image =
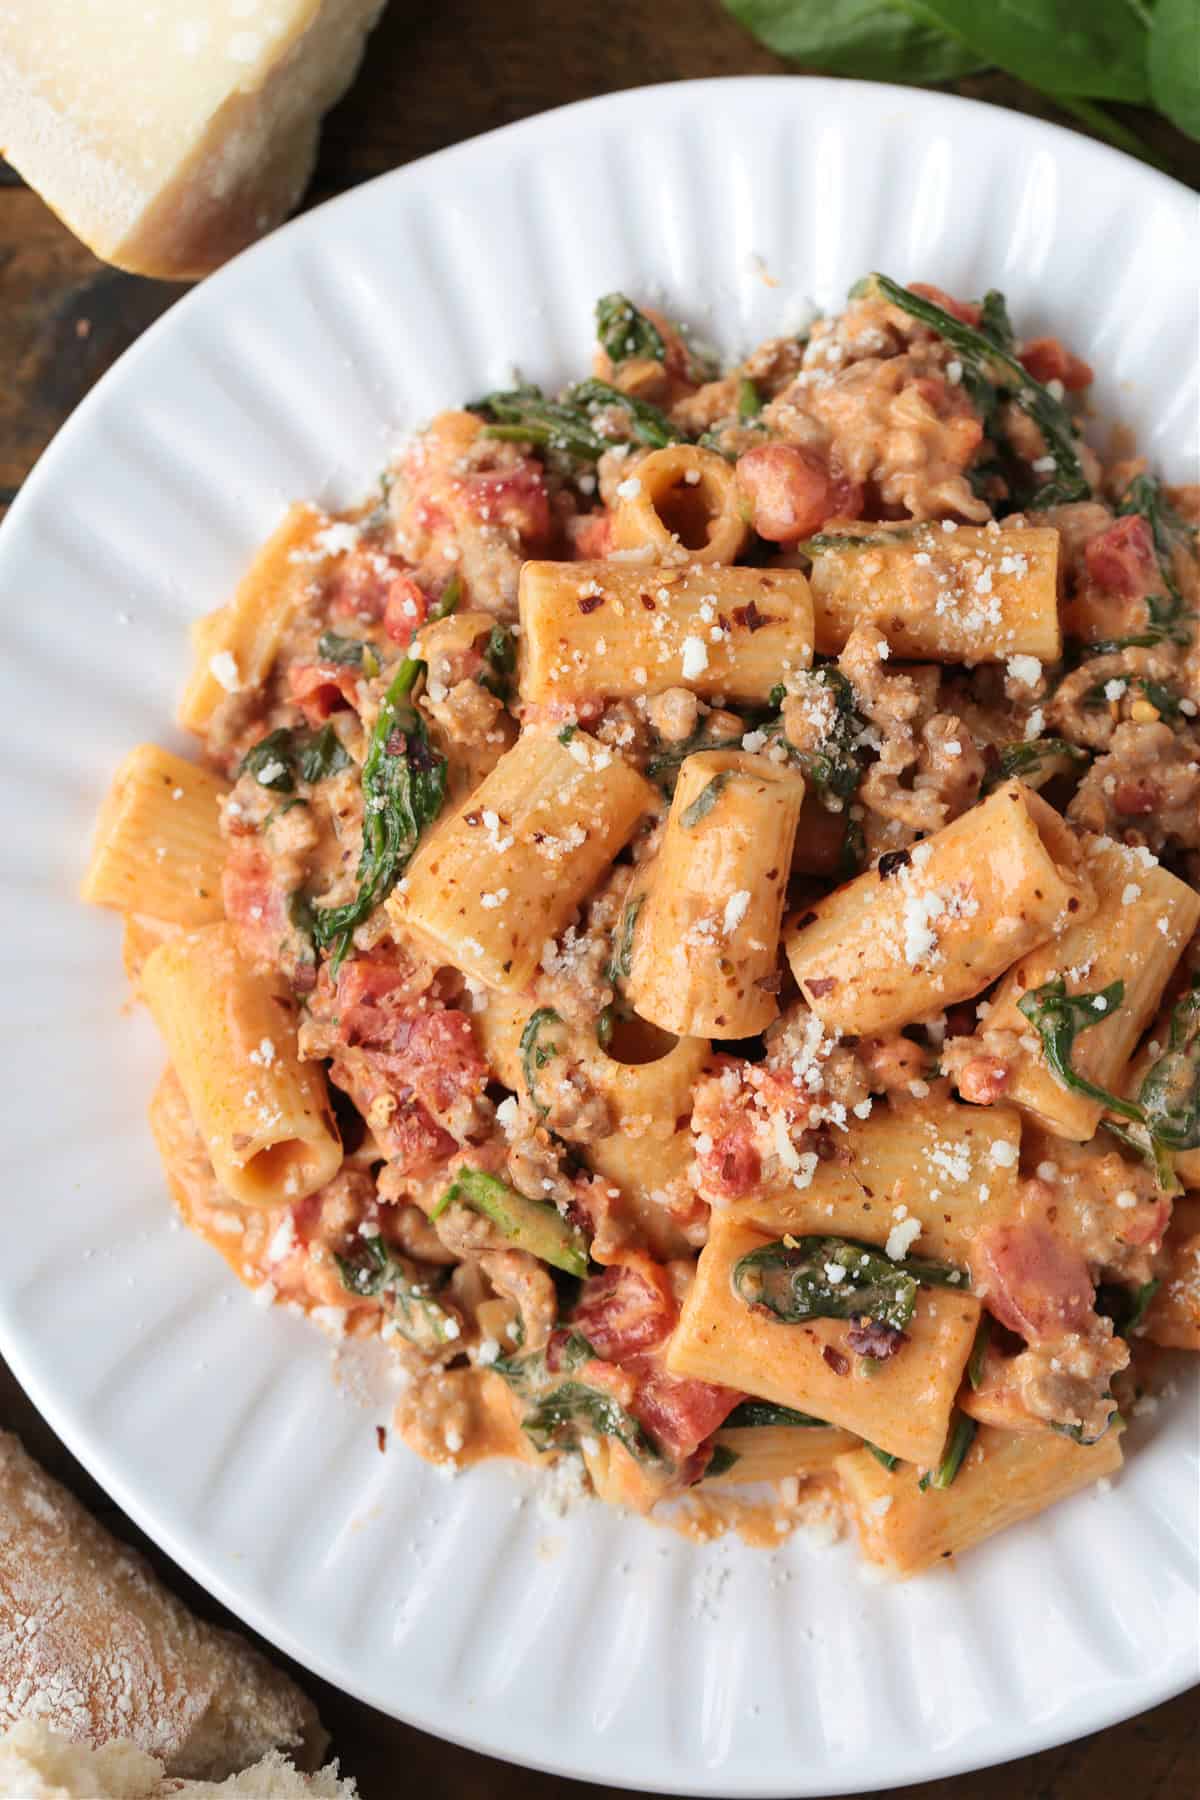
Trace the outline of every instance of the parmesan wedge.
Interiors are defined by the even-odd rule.
[[[178,279],[201,277],[281,220],[298,201],[312,171],[321,116],[349,84],[384,0],[37,0],[0,0],[0,150],[76,234],[104,259],[141,274]]]

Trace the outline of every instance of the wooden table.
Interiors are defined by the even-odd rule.
[[[622,88],[682,78],[784,72],[787,66],[757,46],[710,0],[611,0],[602,8],[549,0],[490,6],[486,0],[393,0],[356,84],[328,121],[309,204],[455,141],[566,102]],[[49,439],[102,372],[184,289],[132,277],[98,263],[0,162],[0,517]],[[1135,1720],[1071,1746],[977,1775],[911,1788],[912,1800],[1187,1800],[1200,1789],[1200,1708],[1194,1695],[1185,1695]],[[356,1775],[365,1800],[388,1800],[417,1792],[430,1800],[584,1800],[618,1792],[528,1773],[446,1745],[392,1720],[297,1670],[331,1730],[345,1770]],[[20,1433],[30,1450],[118,1532],[146,1550],[166,1580],[205,1616],[237,1623],[143,1538],[64,1448],[0,1364],[0,1420]],[[1153,121],[1138,121],[1178,175],[1200,187],[1200,148]],[[1036,111],[1037,98],[1002,76],[960,83],[960,91]]]

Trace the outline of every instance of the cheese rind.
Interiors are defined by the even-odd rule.
[[[312,172],[321,116],[350,82],[384,0],[188,0],[159,10],[141,0],[43,0],[33,9],[21,0],[0,0],[0,146],[10,162],[99,257],[135,272],[177,280],[203,276],[278,222],[297,202]]]

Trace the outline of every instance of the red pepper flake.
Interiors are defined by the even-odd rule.
[[[656,610],[654,598],[643,592],[639,597],[642,605],[645,610],[652,612]]]
[[[837,984],[836,978],[819,977],[810,979],[804,984],[811,995],[818,997],[824,996],[833,990]]]
[[[377,1444],[378,1449],[381,1454],[386,1452],[387,1444],[387,1429],[382,1425],[377,1424],[375,1428]]]
[[[592,613],[605,603],[605,595],[586,595],[578,600],[578,610],[585,615]]]
[[[849,1370],[849,1364],[847,1358],[840,1352],[828,1344],[822,1348],[822,1359],[833,1372],[840,1376],[846,1376]]]
[[[732,615],[735,622],[741,627],[753,633],[769,624],[770,620],[760,612],[754,600],[752,598],[746,606],[735,608]]]

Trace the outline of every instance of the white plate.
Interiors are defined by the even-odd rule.
[[[169,716],[187,664],[186,622],[221,599],[291,496],[345,499],[369,485],[398,429],[521,372],[554,381],[586,366],[596,294],[662,292],[731,350],[796,322],[806,297],[836,306],[853,278],[873,267],[967,292],[1004,288],[1022,331],[1057,330],[1099,367],[1098,402],[1137,427],[1144,447],[1175,479],[1194,478],[1196,232],[1190,194],[1084,138],[969,102],[881,86],[787,79],[684,84],[605,98],[524,123],[402,169],[302,218],[207,282],[126,354],[53,444],[0,532],[0,833],[5,846],[0,916],[7,1054],[0,1139],[7,1221],[0,1275],[0,1341],[20,1380],[85,1465],[163,1547],[256,1628],[301,1661],[388,1712],[481,1750],[597,1780],[707,1795],[827,1795],[974,1768],[1109,1724],[1198,1679],[1196,1387],[1133,1428],[1131,1466],[1108,1494],[1089,1493],[933,1577],[896,1590],[861,1584],[851,1548],[752,1553],[727,1544],[700,1549],[592,1504],[548,1521],[517,1472],[495,1466],[449,1483],[397,1447],[378,1455],[372,1417],[334,1390],[328,1344],[296,1320],[254,1308],[213,1253],[174,1225],[143,1115],[161,1055],[145,1017],[125,1014],[116,919],[77,908],[73,896],[100,797],[118,757],[140,738],[176,739]]]

